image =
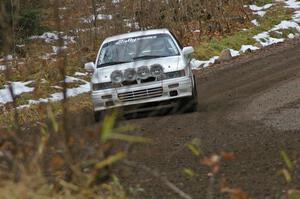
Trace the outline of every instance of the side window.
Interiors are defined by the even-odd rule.
[[[181,43],[177,38],[173,32],[170,32],[171,34],[174,38],[178,44],[181,50],[183,49],[183,45]]]

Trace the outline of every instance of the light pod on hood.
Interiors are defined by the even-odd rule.
[[[150,71],[148,67],[146,66],[142,66],[138,68],[137,71],[137,78],[142,79],[148,79],[146,78],[150,77]]]
[[[158,64],[153,64],[155,65],[151,65],[150,70],[151,75],[155,77],[159,77],[159,76],[163,75],[163,69],[162,65]]]
[[[115,83],[121,83],[124,79],[124,77],[122,71],[118,70],[116,70],[112,72],[110,77],[112,82]]]
[[[133,68],[129,68],[125,70],[124,73],[124,77],[125,81],[135,81],[137,77],[137,73],[135,69]]]

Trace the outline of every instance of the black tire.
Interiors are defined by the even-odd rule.
[[[104,112],[102,111],[97,111],[95,112],[94,113],[94,117],[96,123],[97,121],[97,123],[103,120],[104,114]]]
[[[181,101],[181,108],[182,112],[186,112],[190,113],[191,112],[197,112],[198,110],[198,96],[196,84],[196,80],[195,79],[195,84],[193,88],[192,95],[191,97],[186,98]]]
[[[193,100],[192,104],[192,108],[193,112],[197,112],[198,110],[198,97],[197,86],[195,77],[194,76],[195,86],[194,84],[192,99],[193,97],[192,101]]]

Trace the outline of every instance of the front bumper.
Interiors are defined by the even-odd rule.
[[[141,84],[110,89],[96,91],[92,91],[92,99],[94,106],[94,111],[100,111],[120,107],[124,107],[128,106],[145,104],[155,102],[164,102],[169,100],[174,102],[174,99],[182,98],[192,96],[193,84],[191,77],[186,76],[184,77],[164,80]]]

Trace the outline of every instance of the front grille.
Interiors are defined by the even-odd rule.
[[[136,91],[132,91],[118,94],[118,96],[121,102],[126,102],[140,100],[148,99],[157,97],[161,97],[163,93],[163,88],[161,87],[155,87],[157,88],[145,89]]]

